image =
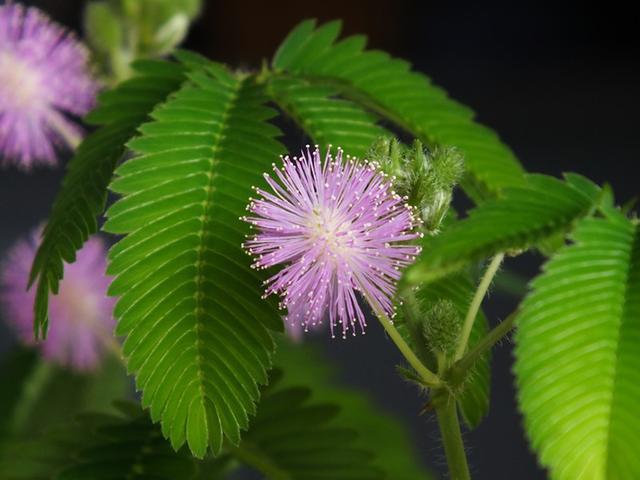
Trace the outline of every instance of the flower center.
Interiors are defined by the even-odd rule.
[[[333,256],[343,256],[349,251],[353,244],[353,235],[349,228],[349,223],[338,218],[334,212],[314,208],[309,224],[310,237],[315,242],[319,242],[324,248],[329,253]]]
[[[73,323],[91,324],[95,323],[97,315],[96,300],[91,294],[87,294],[86,290],[82,285],[74,284],[71,279],[66,279],[66,282],[61,284],[58,300],[65,305],[67,311],[70,312],[69,321]]]
[[[16,109],[22,109],[27,108],[34,103],[34,99],[41,98],[39,91],[41,85],[40,78],[37,72],[26,63],[15,58],[15,56],[5,51],[0,51],[0,84],[2,87],[0,90],[0,105],[10,105]]]

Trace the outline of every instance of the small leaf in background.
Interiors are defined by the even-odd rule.
[[[65,423],[60,423],[36,440],[24,441],[11,440],[5,443],[4,455],[0,457],[0,469],[3,473],[3,480],[93,480],[101,478],[140,480],[152,478],[158,480],[195,479],[197,466],[186,450],[175,452],[163,437],[159,429],[148,420],[148,416],[134,404],[121,404],[120,409],[108,414],[91,413],[85,414]]]
[[[335,379],[337,370],[329,359],[323,357],[315,348],[308,344],[294,344],[284,338],[279,341],[274,364],[283,371],[283,376],[279,383],[281,389],[303,385],[313,391],[313,399],[317,401],[337,404],[341,411],[334,421],[334,425],[355,430],[358,435],[355,445],[358,449],[367,450],[373,454],[372,465],[384,472],[389,479],[415,480],[424,480],[432,477],[420,460],[421,456],[417,453],[411,442],[408,430],[398,419],[383,410],[363,393],[351,388],[339,385]]]
[[[640,270],[640,228],[637,221],[632,221],[612,209],[604,218],[590,218],[582,220],[571,237],[574,243],[559,250],[555,256],[544,265],[543,273],[531,283],[532,291],[523,303],[517,321],[515,370],[520,408],[524,414],[526,430],[542,464],[550,468],[551,478],[562,480],[640,479],[640,459],[637,449],[640,444],[640,418],[638,414],[638,402],[640,398]]]
[[[338,419],[341,409],[339,405],[331,403],[318,403],[309,389],[301,387],[281,387],[273,380],[263,396],[257,415],[239,447],[231,452],[238,458],[262,473],[269,479],[310,480],[332,480],[336,479],[373,480],[387,478],[382,470],[373,465],[374,455],[358,441],[359,431],[344,426]]]
[[[132,392],[132,385],[118,359],[109,356],[98,369],[90,374],[73,372],[44,361],[36,351],[21,348],[8,355],[0,365],[0,404],[3,414],[0,418],[0,433],[5,437],[11,436],[22,439],[31,439],[55,425],[69,421],[80,413],[87,411],[104,412],[113,412],[112,401],[128,397]]]
[[[163,437],[159,426],[152,424],[147,415],[136,404],[121,403],[109,414],[86,414],[59,424],[34,440],[7,438],[0,446],[0,469],[4,480],[38,480],[43,479],[92,480],[99,478],[157,479],[204,480],[223,479],[229,473],[244,465],[258,471],[270,480],[333,480],[337,479],[370,480],[394,477],[397,472],[406,480],[425,479],[425,475],[413,476],[406,470],[383,470],[374,464],[375,455],[363,445],[364,433],[357,430],[365,424],[340,414],[341,408],[334,403],[316,399],[309,388],[285,386],[275,380],[263,393],[263,400],[242,442],[237,446],[226,445],[220,455],[200,461],[191,456],[186,448],[175,451]],[[389,433],[394,436],[393,423],[385,418],[373,421],[392,428]],[[397,463],[406,453],[399,450],[392,457]],[[384,445],[375,445],[380,450]]]

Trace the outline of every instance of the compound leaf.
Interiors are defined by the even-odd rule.
[[[610,211],[605,218],[590,218],[582,220],[572,236],[574,243],[561,249],[543,268],[543,273],[533,281],[531,292],[522,305],[517,321],[515,374],[519,391],[518,398],[532,446],[538,452],[541,463],[549,468],[552,478],[563,480],[584,479],[634,479],[640,477],[640,458],[637,454],[637,446],[640,442],[640,419],[637,408],[640,397],[640,251],[640,228],[637,221],[631,221],[618,212]]]
[[[240,247],[249,228],[240,219],[251,192],[250,186],[260,180],[262,174],[284,149],[274,138],[280,132],[267,121],[276,113],[263,105],[267,100],[262,86],[252,77],[234,76],[215,63],[206,64],[189,74],[189,82],[169,100],[151,113],[153,120],[140,128],[141,135],[128,144],[136,155],[118,168],[110,189],[123,196],[108,210],[105,231],[127,235],[110,250],[108,273],[115,276],[108,293],[120,296],[114,312],[118,320],[116,334],[126,336],[123,351],[130,372],[135,374],[137,388],[143,391],[142,401],[177,450],[186,442],[195,456],[203,457],[209,447],[217,454],[225,441],[237,446],[259,399],[259,384],[265,384],[274,346],[269,329],[282,329],[281,317],[273,303],[262,300],[262,277],[250,268],[250,260]]]
[[[125,143],[136,134],[136,130],[156,105],[164,101],[168,95],[177,90],[184,79],[184,66],[169,62],[145,60],[134,64],[135,77],[100,95],[98,99],[98,107],[85,118],[87,122],[99,127],[83,141],[69,164],[62,186],[56,198],[32,267],[29,284],[33,285],[37,281],[36,301],[34,307],[34,330],[37,336],[46,336],[48,321],[48,295],[58,293],[59,283],[64,273],[64,263],[74,263],[77,252],[91,235],[98,230],[98,217],[103,213],[107,196],[107,188],[117,163],[123,156],[126,150]]]

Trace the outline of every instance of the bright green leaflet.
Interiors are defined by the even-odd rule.
[[[572,236],[575,243],[562,249],[545,265],[543,274],[532,282],[532,291],[523,303],[517,321],[515,372],[519,389],[519,401],[528,434],[542,464],[549,467],[552,478],[562,480],[640,479],[640,458],[637,451],[640,440],[640,418],[637,413],[640,396],[640,250],[640,228],[637,221],[631,221],[612,209],[605,218],[589,218],[581,221]]]
[[[472,210],[467,218],[453,224],[436,237],[425,238],[423,249],[424,253],[413,266],[407,270],[403,280],[410,284],[432,281],[451,272],[462,269],[470,263],[480,261],[499,252],[519,251],[535,245],[539,242],[559,233],[566,234],[577,220],[593,211],[600,199],[600,188],[583,177],[573,174],[567,175],[564,182],[545,175],[532,174],[526,176],[525,186],[506,188],[501,198],[489,200]]]
[[[45,336],[48,324],[48,298],[51,293],[57,294],[64,271],[64,262],[73,263],[77,252],[88,238],[98,230],[97,218],[103,213],[107,196],[107,187],[117,163],[125,153],[125,143],[134,136],[139,125],[146,120],[153,107],[164,100],[169,94],[177,89],[184,79],[184,68],[177,64],[158,61],[141,61],[134,64],[136,76],[115,88],[100,95],[98,99],[98,107],[86,117],[86,122],[100,127],[83,141],[70,163],[62,186],[56,197],[43,237],[32,267],[29,285],[38,282],[35,306],[34,330],[37,335]]]
[[[274,345],[269,329],[282,330],[282,321],[276,307],[262,299],[262,277],[249,267],[251,260],[240,248],[249,228],[239,219],[251,194],[251,185],[259,182],[263,173],[284,149],[274,138],[281,133],[267,121],[276,113],[265,105],[264,87],[252,77],[235,76],[211,62],[189,74],[190,82],[150,114],[153,120],[140,128],[141,135],[128,144],[136,156],[119,167],[110,188],[123,196],[107,212],[106,231],[127,235],[110,250],[108,274],[116,275],[109,292],[120,297],[114,312],[118,320],[117,334],[127,336],[123,349],[129,371],[135,373],[137,388],[143,391],[142,405],[150,408],[151,418],[162,423],[162,430],[176,449],[187,442],[194,455],[203,458],[209,446],[214,453],[219,453],[225,440],[237,446],[259,399],[258,385],[266,383]]]
[[[340,21],[331,22],[317,28],[315,20],[308,20],[298,25],[288,36],[278,50],[272,62],[273,67],[277,74],[302,78],[314,85],[327,85],[339,91],[341,95],[392,122],[429,145],[452,145],[461,149],[465,156],[468,175],[463,184],[467,193],[477,200],[488,195],[495,195],[504,187],[522,184],[524,172],[511,150],[502,143],[494,132],[474,121],[474,115],[472,111],[449,98],[441,88],[434,86],[426,76],[412,71],[406,61],[396,59],[381,51],[365,50],[366,39],[362,36],[353,36],[337,42],[341,27]]]

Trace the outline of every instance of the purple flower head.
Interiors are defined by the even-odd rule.
[[[354,336],[358,325],[364,334],[366,323],[356,292],[379,314],[394,315],[392,299],[401,268],[411,263],[419,252],[419,247],[406,243],[420,236],[414,230],[416,223],[412,210],[392,189],[392,181],[372,163],[357,161],[347,156],[345,161],[340,148],[334,158],[329,151],[323,162],[317,146],[313,152],[307,147],[300,157],[284,157],[282,169],[273,166],[278,180],[263,174],[272,192],[255,189],[262,198],[252,199],[247,209],[254,215],[242,218],[259,231],[243,245],[256,259],[252,267],[262,269],[282,264],[287,265],[268,280],[266,294],[279,293],[282,298],[281,306],[287,308],[287,322],[292,326],[313,327],[328,319],[332,335],[341,326],[343,339],[350,329]]]
[[[60,26],[52,22],[36,8],[25,8],[18,4],[0,5],[0,161],[5,164],[14,163],[24,170],[30,170],[33,165],[40,163],[56,165],[55,144],[64,143],[73,148],[82,136],[82,131],[67,115],[82,116],[93,107],[98,86],[88,72],[88,50]]]
[[[78,371],[86,371],[94,369],[98,366],[106,349],[114,345],[112,333],[115,324],[112,314],[115,299],[105,296],[110,280],[105,276],[106,260],[105,248],[100,238],[91,238],[77,254],[77,261],[65,267],[65,278],[61,282],[58,296],[51,295],[49,299],[50,329],[46,340],[38,344],[45,358]],[[19,241],[9,252],[0,274],[0,300],[4,308],[2,314],[25,344],[33,344],[33,309],[35,289],[26,290],[31,264],[34,258],[41,229],[36,229],[28,240]]]

